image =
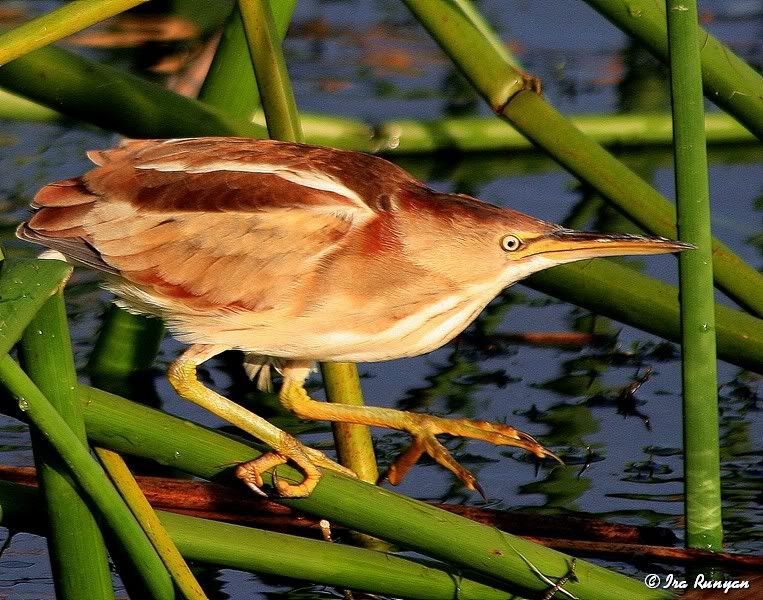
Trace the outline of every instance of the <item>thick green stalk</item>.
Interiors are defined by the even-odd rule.
[[[377,128],[374,143],[383,154],[401,154],[425,153],[449,150],[468,152],[497,151],[533,148],[531,142],[507,122],[493,117],[469,117],[444,118],[431,121],[399,120],[386,121]],[[600,144],[619,147],[672,144],[672,123],[670,114],[651,113],[641,114],[603,114],[573,115],[567,116],[573,126]],[[707,143],[738,143],[753,142],[758,140],[734,119],[722,113],[706,115]],[[313,116],[303,114],[303,124],[307,140],[316,137],[319,124]],[[352,128],[353,122],[346,127]]]
[[[125,377],[132,373],[149,368],[153,362],[164,334],[162,322],[158,319],[129,313],[115,306],[110,306],[105,315],[103,324],[88,362],[88,372],[94,377]]]
[[[189,136],[234,135],[265,137],[267,132],[260,126],[237,120],[219,110],[192,99],[186,98],[139,77],[81,57],[62,49],[51,46],[39,49],[0,67],[0,85],[12,92],[59,111],[66,116],[132,137],[145,138],[165,138]]]
[[[274,139],[299,142],[303,139],[296,105],[287,71],[280,40],[275,24],[269,0],[239,0],[238,4],[248,43],[252,62],[270,137]]]
[[[249,51],[243,22],[238,8],[234,8],[227,20],[214,58],[199,94],[199,100],[217,108],[242,121],[251,121],[260,104],[260,97]],[[274,21],[277,39],[283,41],[296,4],[296,0],[280,0],[270,3]]]
[[[722,550],[721,500],[714,302],[711,242],[712,238],[706,150],[703,123],[704,114],[700,57],[700,41],[696,0],[667,0],[667,12],[674,133],[676,192],[679,236],[681,240],[694,244],[698,248],[679,257],[682,341],[683,413],[686,531],[686,544],[690,547],[714,550]]]
[[[430,562],[426,564],[391,554],[303,538],[165,512],[157,511],[161,522],[187,559],[220,567],[237,569],[281,577],[285,572],[292,578],[337,587],[364,590],[386,596],[425,600],[499,600],[507,598],[507,592],[467,578],[445,565]],[[37,489],[0,480],[0,522],[3,526],[42,535],[46,533],[38,517],[43,510]]]
[[[463,152],[492,152],[533,148],[532,144],[506,121],[483,116],[448,117],[432,120],[395,119],[382,122],[374,128],[360,120],[331,115],[301,112],[300,119],[305,142],[309,144],[388,155],[427,154],[447,150]],[[624,114],[584,114],[567,116],[575,127],[600,144],[619,148],[672,144],[672,119],[669,113],[628,113]],[[240,98],[247,98],[259,103],[259,95],[250,93],[250,86],[244,85],[240,93],[224,87],[220,95],[207,91],[217,88],[206,83],[211,77],[222,82],[233,81],[234,77],[222,78],[228,72],[219,67],[206,80],[199,99],[242,120],[250,120],[265,128],[264,114],[260,108],[252,109],[250,103],[241,103]],[[0,89],[0,119],[39,122],[53,122],[66,119],[61,113]],[[745,144],[758,141],[756,137],[734,119],[724,113],[716,112],[705,115],[705,131],[708,144]],[[217,103],[231,97],[231,110]],[[247,54],[246,63],[252,69]]]
[[[50,260],[4,260],[0,265],[0,324],[0,354],[7,354],[20,338],[26,327],[49,298],[62,289],[72,272],[72,267],[62,261]]]
[[[310,497],[283,502],[290,506],[461,567],[522,592],[536,594],[547,587],[526,564],[526,558],[552,579],[568,572],[570,558],[565,555],[375,486],[326,471]],[[88,434],[95,444],[124,453],[150,458],[207,479],[229,475],[237,464],[256,458],[259,452],[240,442],[178,418],[88,387],[80,386]],[[641,583],[578,559],[576,573],[579,580],[564,587],[581,599],[602,599],[602,590],[610,590],[613,598],[657,598],[670,597],[664,590],[649,590]],[[289,467],[278,467],[279,477],[295,481],[301,480],[301,475]]]
[[[424,564],[389,553],[320,541],[230,524],[216,522],[160,511],[160,518],[185,556],[195,561],[279,577],[284,576],[344,589],[364,590],[387,597],[435,600],[469,599],[480,600],[501,600],[507,597],[507,592],[461,575],[458,571],[441,564],[431,562]]]
[[[0,35],[0,65],[3,65],[34,50],[40,48],[92,25],[141,4],[147,0],[100,0],[96,2],[89,0],[74,0],[54,10]]]
[[[298,142],[302,141],[302,129],[286,67],[279,35],[276,29],[268,0],[238,0],[267,126],[271,137],[275,139]],[[366,481],[376,482],[378,474],[370,431],[367,426],[339,424],[334,426],[334,435],[339,456],[348,462],[343,464],[354,471]],[[322,365],[323,375],[328,401],[360,406],[364,403],[357,369],[352,363]]]
[[[49,552],[57,598],[75,600],[86,598],[94,600],[114,598],[110,571],[104,541],[96,521],[60,458],[47,442],[42,432],[33,428],[31,433],[35,460],[47,510],[49,529]],[[47,397],[82,445],[86,447],[87,441],[81,405],[76,391],[77,381],[67,323],[66,311],[62,292],[58,292],[43,305],[25,331],[21,343],[21,358],[31,379]]]
[[[663,282],[638,273],[613,261],[595,260],[581,263],[562,266],[537,273],[523,281],[524,285],[578,305],[587,309],[675,342],[681,342],[680,313],[677,288]],[[715,315],[718,352],[720,358],[733,364],[758,372],[763,372],[763,320],[720,304],[715,304]]]
[[[406,4],[496,112],[504,117],[518,130],[574,174],[597,190],[633,221],[654,234],[670,237],[676,236],[675,210],[669,201],[595,142],[580,132],[541,97],[524,88],[525,84],[520,73],[493,51],[492,44],[464,13],[461,6],[468,0],[432,0],[428,3],[405,0]],[[763,276],[743,261],[724,245],[716,241],[713,245],[713,259],[716,285],[743,306],[759,315],[763,315]]]
[[[187,600],[208,600],[206,595],[138,485],[125,462],[119,454],[104,448],[96,448],[95,452],[107,473],[143,529],[159,555],[178,588]]]
[[[355,424],[337,422],[332,424],[334,435],[336,452],[340,463],[349,468],[363,481],[375,484],[379,478],[379,473],[375,458],[373,443],[369,427]],[[347,405],[363,406],[364,402],[357,367],[351,363],[321,363],[321,369],[327,396],[332,402],[340,402]]]
[[[0,359],[0,380],[17,402],[19,408],[48,441],[68,467],[73,478],[95,506],[124,550],[126,556],[136,570],[150,597],[158,600],[175,598],[172,582],[156,552],[130,511],[109,481],[107,476],[76,435],[36,386],[9,355],[5,354]]]
[[[704,96],[734,116],[759,138],[763,140],[763,77],[744,61],[738,57],[726,46],[702,29],[698,29]],[[618,27],[643,44],[659,59],[668,65],[669,59],[665,4],[657,0],[584,0]]]
[[[55,110],[45,107],[37,103],[0,88],[0,119],[30,122],[57,122],[65,120],[65,117]]]

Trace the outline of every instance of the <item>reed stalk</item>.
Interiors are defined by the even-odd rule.
[[[121,546],[127,559],[138,574],[148,596],[157,600],[173,600],[174,594],[172,582],[159,557],[132,514],[110,482],[104,472],[69,426],[40,391],[9,355],[5,354],[0,359],[0,381],[8,390],[16,401],[19,409],[43,435],[65,463],[74,479],[96,508]]]
[[[374,484],[379,480],[379,472],[376,462],[374,449],[369,427],[350,423],[334,422],[332,426],[338,460],[343,465],[349,468],[363,481]],[[364,402],[357,369],[353,363],[321,363],[321,369],[327,396],[333,402],[339,402],[346,405],[363,406]]]
[[[378,125],[373,143],[381,153],[393,155],[427,153],[448,150],[467,152],[518,150],[532,149],[531,142],[507,122],[493,117],[468,117],[439,118],[433,121],[401,120],[391,120]],[[639,114],[629,113],[625,114],[606,114],[572,115],[568,117],[573,126],[600,144],[621,148],[625,147],[672,144],[672,123],[670,114],[651,113]],[[722,144],[756,142],[756,138],[732,118],[722,113],[706,114],[706,133],[708,143]],[[319,122],[313,115],[302,115],[306,138],[311,139],[320,135]],[[348,132],[353,132],[355,124],[350,122],[347,126]]]
[[[334,115],[300,112],[300,119],[305,142],[314,145],[395,156],[453,151],[467,153],[533,149],[531,142],[508,123],[493,117],[472,116],[440,118],[433,120],[395,119],[382,122],[373,127],[363,121]],[[629,113],[625,114],[593,114],[567,115],[572,124],[583,133],[603,145],[621,148],[672,145],[672,116],[667,113]],[[198,99],[243,121],[248,119],[266,129],[262,109],[240,105],[240,98],[249,98],[259,103],[259,94],[248,95],[249,86],[245,85],[239,94],[225,87],[219,94],[208,91],[218,89],[206,82],[211,78],[224,83],[233,79],[218,63],[216,57]],[[58,122],[67,119],[61,113],[4,90],[0,89],[0,119],[34,122]],[[718,112],[705,115],[705,131],[707,144],[745,144],[757,142],[757,138],[731,116]],[[223,45],[229,34],[225,29],[220,48],[228,49],[233,43]],[[227,98],[231,98],[231,109],[217,103]],[[247,55],[246,64],[251,66]],[[231,51],[233,57],[240,56]]]
[[[570,558],[515,537],[384,489],[326,471],[310,497],[279,502],[295,508],[472,571],[523,593],[535,594],[546,586],[528,566],[523,556],[551,578],[560,577],[567,572]],[[206,479],[231,476],[236,465],[254,458],[260,453],[248,445],[179,418],[86,386],[80,386],[81,400],[85,407],[85,418],[88,434],[93,443],[122,453],[149,458]],[[579,598],[601,598],[601,590],[606,589],[619,597],[660,598],[670,596],[663,591],[649,591],[639,582],[582,561],[577,561],[578,581],[565,587]],[[294,482],[302,476],[290,467],[278,467],[278,476]]]
[[[541,97],[526,87],[525,77],[493,51],[494,41],[486,39],[484,29],[476,29],[462,7],[468,0],[432,0],[428,2],[405,1],[407,6],[483,97],[494,111],[506,119],[519,131],[575,175],[598,191],[634,222],[654,234],[669,237],[676,237],[675,208],[668,200],[594,141],[583,134]],[[716,285],[742,306],[757,315],[763,315],[763,295],[759,293],[763,283],[763,276],[717,240],[713,242],[713,260]]]
[[[76,55],[63,49],[51,46],[36,50],[0,67],[0,85],[12,92],[60,112],[65,116],[131,137],[142,138],[165,138],[189,136],[236,135],[255,137],[266,137],[266,130],[258,125],[237,120],[219,110],[192,99],[184,97],[139,77]]]
[[[285,571],[293,578],[330,586],[363,590],[386,596],[426,600],[450,600],[457,597],[461,600],[500,600],[507,597],[507,592],[466,577],[446,565],[430,562],[424,564],[415,560],[391,554],[324,542],[165,512],[157,511],[161,522],[187,559],[212,566],[237,569],[281,577]],[[4,526],[41,535],[47,534],[37,516],[42,510],[39,495],[32,487],[0,481],[0,523]]]
[[[96,448],[95,452],[99,460],[123,498],[156,550],[181,593],[188,600],[208,600],[206,595],[193,574],[138,485],[124,460],[118,453],[104,448]]]
[[[199,100],[217,108],[242,121],[252,121],[254,114],[259,110],[260,98],[245,31],[240,11],[235,7],[226,22],[216,53],[199,94]],[[296,4],[296,0],[281,0],[270,3],[277,39],[283,41]],[[265,126],[264,118],[261,124]]]
[[[266,123],[270,136],[274,139],[296,142],[303,141],[301,124],[284,59],[280,38],[276,29],[268,0],[239,0],[238,4],[240,9]],[[369,427],[362,425],[338,424],[333,427],[336,446],[344,465],[353,470],[366,481],[376,482],[378,475],[372,440]],[[359,406],[364,404],[361,386],[355,365],[349,363],[321,364],[328,401]]]
[[[4,121],[12,120],[16,121],[33,122],[41,122],[45,123],[58,122],[66,120],[62,114],[54,110],[2,89],[0,89],[0,118]]]
[[[297,142],[301,142],[303,138],[296,104],[282,51],[280,38],[277,32],[269,0],[237,0],[249,48],[251,60],[258,86],[262,107],[264,112],[269,134],[272,139]]]
[[[735,55],[729,48],[700,28],[697,35],[700,41],[700,58],[704,93],[707,98],[735,117],[760,139],[763,139],[763,96],[760,92],[763,87],[763,77],[744,61]],[[584,0],[592,7],[624,32],[644,45],[660,60],[668,65],[669,57],[665,4],[661,2],[650,0]]]
[[[0,66],[5,64],[36,49],[40,48],[92,25],[141,4],[147,0],[100,0],[96,2],[89,0],[73,0],[60,7],[0,35]]]
[[[5,260],[1,262],[0,279],[0,354],[7,354],[21,337],[25,329],[48,299],[62,289],[72,272],[72,267],[62,261],[50,260]]]
[[[95,520],[64,464],[45,438],[45,432],[32,428],[32,447],[45,502],[49,528],[48,545],[54,584],[57,598],[72,600],[89,599],[96,600],[114,598],[110,572],[104,540]],[[21,341],[20,356],[31,379],[45,395],[82,445],[87,445],[82,409],[76,390],[77,381],[67,323],[63,294],[60,290],[45,302],[27,327]]]
[[[700,41],[696,0],[666,0],[674,131],[675,179],[679,236],[681,240],[694,244],[698,248],[679,257],[682,347],[683,415],[686,531],[686,544],[690,547],[722,551],[721,500],[714,297],[712,277],[711,219],[706,150],[703,123],[704,114],[700,57]]]
[[[594,312],[675,342],[681,342],[680,309],[678,299],[678,289],[662,281],[640,274],[629,268],[607,260],[595,260],[552,268],[532,275],[520,283],[531,288],[570,302]],[[763,320],[720,304],[715,304],[715,315],[718,355],[725,361],[756,372],[763,371]]]
[[[87,371],[94,377],[111,377],[124,378],[135,372],[150,368],[155,358],[164,334],[164,328],[160,319],[132,314],[113,305],[106,310],[103,323],[88,361]]]

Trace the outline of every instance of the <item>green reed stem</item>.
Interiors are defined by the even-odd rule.
[[[269,0],[238,0],[238,5],[244,26],[256,79],[270,137],[274,139],[300,142],[303,138],[297,108],[284,58],[280,40],[275,24]]]
[[[110,482],[104,472],[62,417],[12,358],[6,354],[0,357],[0,381],[9,391],[17,403],[20,410],[48,441],[68,467],[73,478],[97,508],[101,516],[124,550],[133,567],[139,575],[149,597],[159,600],[175,598],[172,582],[156,552],[132,514]]]
[[[49,532],[48,548],[57,598],[75,600],[86,598],[94,600],[114,598],[110,571],[104,541],[96,522],[64,464],[45,438],[44,433],[32,427],[32,444],[38,475],[46,504]],[[25,331],[21,341],[20,356],[32,380],[47,397],[54,410],[58,412],[82,445],[87,445],[82,409],[76,390],[77,380],[66,317],[66,311],[62,292],[57,292],[41,307]]]
[[[686,546],[721,551],[723,533],[721,515],[721,502],[714,296],[712,281],[711,221],[706,150],[703,122],[704,114],[700,57],[700,41],[696,0],[667,0],[667,16],[674,130],[675,174],[679,236],[681,240],[694,244],[698,248],[679,257],[682,342],[683,409],[686,533]]]
[[[2,89],[0,89],[0,119],[30,122],[58,122],[66,119],[61,113],[15,94]]]
[[[52,260],[3,260],[0,272],[0,331],[0,354],[7,354],[20,338],[25,329],[48,299],[62,289],[72,272],[72,267],[62,261]]]
[[[285,571],[292,578],[335,587],[363,590],[386,596],[425,600],[499,600],[507,597],[507,592],[467,578],[448,566],[430,561],[426,564],[392,554],[330,543],[160,511],[156,511],[162,524],[187,559],[212,566],[244,570],[272,576],[282,576]],[[37,515],[43,511],[37,489],[0,480],[0,523],[4,526],[41,535],[46,533]]]
[[[104,448],[95,448],[96,455],[124,500],[138,521],[159,555],[177,587],[187,600],[208,600],[206,595],[193,574],[138,485],[123,458],[117,453]]]
[[[162,138],[214,135],[238,135],[264,138],[267,132],[260,126],[237,120],[219,110],[192,99],[186,98],[139,77],[84,58],[62,49],[51,46],[39,49],[0,67],[0,85],[12,92],[59,111],[66,116],[132,137],[143,138],[153,137]]]
[[[519,553],[550,577],[560,577],[566,573],[571,559],[562,554],[484,525],[479,524],[378,487],[326,471],[310,497],[286,501],[282,503],[304,511],[472,571],[521,592],[535,595],[547,587],[528,566]],[[237,465],[257,457],[260,453],[247,445],[187,421],[92,388],[80,386],[87,429],[93,443],[122,453],[145,457],[208,479],[230,475]],[[580,580],[565,587],[580,599],[601,598],[601,589],[611,590],[612,597],[635,598],[657,598],[670,597],[663,590],[649,591],[642,583],[578,559],[576,573]],[[293,481],[301,481],[301,474],[288,466],[278,467],[279,477]]]
[[[36,49],[40,48],[92,25],[141,4],[147,0],[100,0],[96,2],[89,0],[74,0],[54,10],[0,35],[0,66]]]
[[[260,97],[240,11],[236,7],[228,17],[214,58],[199,94],[199,100],[217,108],[242,121],[251,121],[260,104]],[[277,39],[283,41],[296,4],[296,0],[279,0],[270,4],[273,15]]]
[[[465,14],[463,7],[467,0],[432,0],[428,2],[405,1],[407,6],[497,113],[504,117],[518,130],[579,178],[593,187],[637,224],[655,234],[670,237],[676,236],[675,209],[668,200],[594,141],[584,135],[542,98],[525,87],[522,75],[493,51],[493,45]],[[713,245],[713,259],[716,285],[744,307],[758,315],[763,315],[763,295],[759,292],[763,284],[763,276],[716,240]]]
[[[379,476],[370,429],[366,426],[347,423],[336,422],[332,424],[337,455],[340,463],[349,468],[363,481],[374,484],[378,481]],[[345,405],[364,406],[361,384],[356,366],[351,363],[321,363],[321,369],[327,396],[331,402],[338,402]]]
[[[507,122],[493,117],[469,117],[439,118],[433,121],[393,120],[384,122],[376,128],[376,135],[372,143],[381,153],[397,155],[454,150],[462,152],[478,152],[529,149],[533,147],[530,141]],[[649,113],[643,114],[603,114],[571,115],[567,117],[574,127],[600,144],[610,146],[625,147],[672,144],[672,123],[670,114]],[[758,140],[734,119],[722,113],[715,113],[706,115],[706,131],[708,143],[739,143],[754,142]],[[302,115],[306,138],[311,139],[319,134],[319,122],[307,115]],[[346,127],[351,131],[355,124],[350,122]]]
[[[629,268],[607,260],[594,260],[577,264],[565,265],[537,273],[524,280],[522,284],[632,326],[675,342],[681,342],[680,311],[677,288],[656,279],[640,274]],[[717,344],[719,357],[733,364],[758,372],[763,371],[763,320],[720,304],[715,304],[715,313]]]
[[[744,61],[735,55],[729,48],[700,28],[697,34],[699,39],[702,76],[705,96],[720,107],[734,116],[759,138],[763,140],[763,77]],[[584,0],[591,6],[618,27],[643,44],[659,59],[668,64],[669,58],[665,3],[653,0]]]
[[[273,139],[299,142],[303,139],[300,121],[286,67],[279,35],[276,29],[268,0],[238,0],[240,8],[268,131]],[[370,431],[367,426],[340,424],[334,426],[334,437],[339,455],[350,463],[341,463],[352,469],[365,480],[374,482],[379,478]],[[321,365],[328,401],[358,406],[364,406],[363,397],[356,366],[348,363]]]
[[[492,152],[534,148],[530,141],[505,121],[483,116],[448,117],[432,120],[392,119],[381,123],[374,127],[360,120],[332,115],[300,112],[300,121],[306,143],[343,149],[391,155],[425,154],[448,150],[463,152]],[[593,114],[567,115],[576,128],[600,144],[620,148],[672,144],[672,116],[667,113],[629,113],[625,114]],[[245,81],[238,66],[234,78],[221,65],[208,75],[199,97],[204,103],[229,113],[231,117],[256,123],[265,127],[264,116],[260,108],[252,109],[252,102],[259,103],[259,93],[251,94],[250,85],[242,85],[242,91],[237,94],[235,86],[223,87],[221,92],[213,93],[217,86],[207,85],[209,79],[236,83],[235,77]],[[36,122],[56,122],[66,119],[63,115],[51,109],[0,89],[0,119]],[[757,138],[731,116],[717,112],[705,115],[705,131],[708,144],[743,144],[757,142]],[[231,98],[231,110],[218,103]],[[228,39],[228,31],[235,28],[230,24],[223,33],[223,41]],[[221,46],[227,53],[232,43]],[[251,64],[246,53],[245,60],[251,72]],[[240,56],[230,50],[234,61]],[[219,63],[215,57],[213,68]],[[250,84],[256,88],[256,80]]]
[[[108,308],[87,367],[89,374],[100,377],[124,377],[137,371],[148,369],[152,365],[165,331],[160,319],[132,314],[113,305]]]

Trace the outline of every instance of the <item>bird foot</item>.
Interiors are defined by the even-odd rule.
[[[272,482],[280,497],[289,498],[306,497],[313,491],[321,477],[318,467],[328,468],[347,476],[357,478],[355,473],[333,461],[320,451],[304,446],[292,438],[292,443],[288,444],[279,451],[268,452],[253,460],[239,465],[236,469],[235,475],[256,494],[263,496],[268,496],[262,489],[264,482],[262,474],[292,459],[304,475],[303,482],[296,484],[277,477],[276,472],[272,472]]]
[[[444,433],[484,441],[497,445],[505,445],[523,448],[540,458],[550,457],[562,463],[559,458],[540,444],[531,436],[508,425],[467,419],[450,419],[413,413],[406,413],[410,418],[404,429],[412,435],[413,439],[411,446],[397,457],[384,475],[393,486],[399,484],[410,469],[425,452],[436,462],[454,473],[468,489],[474,490],[485,496],[474,475],[456,461],[445,447],[434,435]]]

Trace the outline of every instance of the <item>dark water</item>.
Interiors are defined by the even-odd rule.
[[[519,286],[499,296],[469,331],[473,334],[424,357],[359,366],[368,403],[506,421],[537,437],[565,457],[568,466],[539,471],[523,453],[455,440],[449,446],[479,477],[492,507],[553,512],[581,511],[620,522],[664,526],[682,535],[682,495],[680,366],[675,345]],[[446,114],[488,113],[400,4],[392,1],[300,1],[286,50],[300,109],[359,117],[373,123],[399,116],[427,119]],[[624,109],[666,109],[669,103],[662,70],[582,2],[482,1],[483,10],[511,44],[527,70],[543,78],[547,97],[564,112],[606,112]],[[437,189],[464,192],[553,221],[606,230],[629,229],[628,223],[551,162],[535,152],[502,155],[400,159],[400,163]],[[752,553],[762,551],[760,378],[721,362],[719,369],[725,537],[729,550]],[[0,229],[4,243],[17,253],[30,251],[11,240],[13,226],[22,218],[31,195],[45,182],[81,173],[88,167],[83,150],[114,144],[114,135],[77,127],[0,122]],[[763,153],[759,146],[714,148],[710,151],[715,234],[754,266],[761,267],[761,211],[763,207]],[[19,533],[0,556],[0,597],[47,598],[53,595],[43,539]],[[716,1],[703,3],[707,27],[751,62],[760,61],[761,15],[756,3]],[[67,293],[79,367],[84,365],[108,300],[89,273],[78,272]],[[217,598],[318,598],[329,592],[225,570],[204,573]],[[416,467],[399,491],[415,497],[481,504],[481,499],[464,491],[442,468],[426,463]],[[654,149],[622,154],[622,158],[669,197],[673,195],[670,151]],[[222,424],[200,410],[176,398],[159,372],[182,346],[168,338],[163,344],[153,384],[166,410],[212,425]],[[33,462],[26,429],[10,418],[0,417],[0,463],[27,466]],[[505,335],[526,332],[598,333],[599,344],[565,349],[520,344]],[[240,389],[241,375],[234,354],[211,361],[208,371],[218,390]],[[672,256],[630,262],[645,273],[675,282],[676,263]],[[383,466],[407,440],[402,434],[375,431],[377,453]],[[94,56],[135,68],[146,65],[145,51],[137,61],[131,52],[94,52]],[[676,567],[608,562],[610,566],[631,574],[667,571],[681,575]],[[651,368],[651,376],[633,396],[622,392]],[[330,438],[322,426],[305,439],[322,444]],[[21,4],[33,13],[49,3]]]

